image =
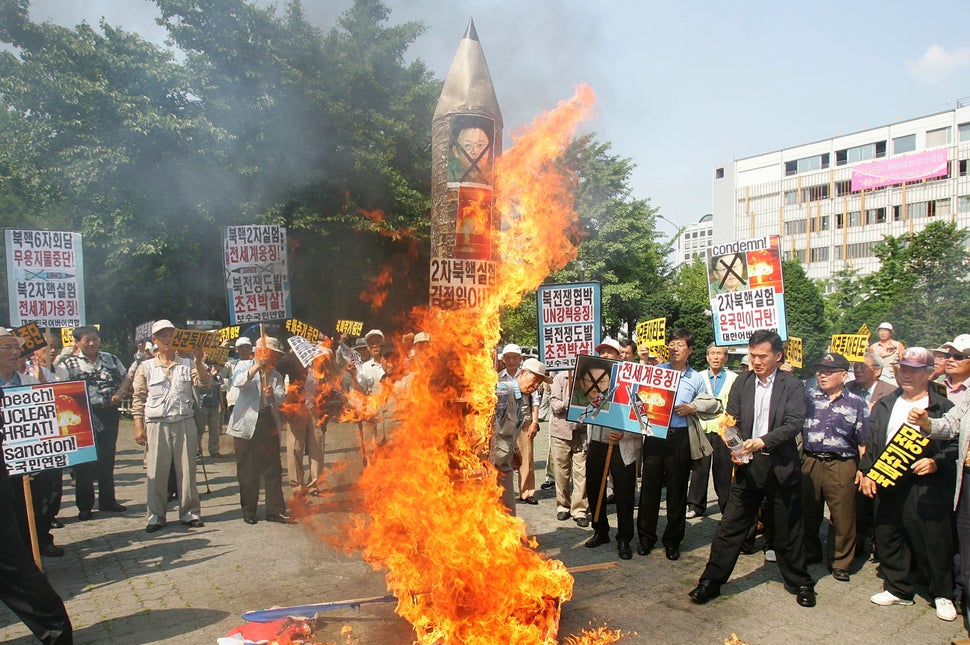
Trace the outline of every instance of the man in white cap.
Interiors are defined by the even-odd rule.
[[[251,339],[246,336],[241,336],[235,341],[234,345],[237,357],[235,358],[229,358],[224,366],[221,374],[225,387],[226,410],[225,417],[225,421],[227,425],[238,396],[239,390],[232,384],[232,375],[236,366],[240,360],[251,360],[253,356],[253,348]]]
[[[372,410],[377,410],[376,399],[380,392],[382,379],[385,375],[382,354],[382,348],[385,338],[383,332],[378,329],[371,329],[364,337],[367,353],[370,357],[357,371],[355,363],[348,363],[348,369],[352,372],[356,372],[354,382],[356,389],[369,397],[375,397],[375,405],[365,406]],[[366,414],[360,423],[359,437],[361,445],[361,456],[365,466],[376,449],[387,438],[378,436],[378,426],[376,416]]]
[[[894,366],[898,364],[906,348],[904,344],[893,339],[894,327],[890,322],[882,322],[877,328],[878,341],[872,344],[869,349],[883,360],[886,366],[883,372],[882,378],[895,385],[896,381],[894,370]]]
[[[547,374],[546,366],[533,357],[523,362],[514,379],[510,380],[500,380],[496,385],[497,404],[493,425],[493,434],[489,456],[490,462],[499,470],[499,483],[503,488],[502,502],[511,514],[515,516],[515,507],[513,487],[513,467],[517,446],[517,437],[525,426],[529,423],[535,408],[532,401],[531,396],[543,382],[549,383],[553,380]]]
[[[280,429],[282,425],[277,408],[285,399],[286,391],[282,375],[274,369],[276,361],[286,353],[278,339],[264,336],[257,341],[255,357],[237,362],[231,380],[239,392],[226,433],[233,437],[243,519],[246,524],[255,526],[261,476],[265,487],[266,521],[289,524],[294,523],[286,513],[282,487],[282,466],[280,458]]]
[[[539,409],[540,399],[537,388],[530,396],[531,404],[530,411],[517,438],[518,451],[521,461],[518,468],[519,490],[517,502],[537,505],[539,501],[534,498],[535,488],[534,440],[539,428]],[[502,355],[505,368],[499,375],[499,382],[510,382],[516,379],[521,371],[522,355],[522,348],[515,344],[508,344],[503,348]]]
[[[960,334],[953,341],[943,344],[939,349],[945,351],[945,375],[944,383],[946,387],[947,397],[957,406],[967,397],[970,386],[970,334]]]
[[[145,532],[154,533],[166,525],[168,498],[168,476],[173,463],[176,473],[179,504],[179,519],[184,525],[195,528],[204,526],[200,516],[200,500],[196,482],[195,456],[198,448],[198,437],[193,405],[193,386],[207,388],[211,381],[201,349],[192,350],[193,359],[178,357],[172,345],[175,329],[171,321],[163,319],[153,322],[152,334],[157,350],[155,357],[140,364],[135,374],[132,410],[136,443],[147,446],[147,497],[148,521]]]

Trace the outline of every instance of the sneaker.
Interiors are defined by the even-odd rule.
[[[685,514],[686,519],[693,519],[697,517],[698,513],[693,509],[688,509]]]
[[[871,602],[878,605],[885,606],[901,605],[904,606],[913,605],[915,601],[900,598],[888,591],[884,591],[874,595],[870,598]]]
[[[777,562],[777,556],[775,550],[771,549],[766,549],[764,552],[764,558],[766,562]]]
[[[957,617],[957,612],[953,602],[946,598],[939,597],[935,599],[936,614],[939,619],[946,621],[954,621]]]

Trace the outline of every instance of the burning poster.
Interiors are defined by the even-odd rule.
[[[450,143],[448,165],[448,184],[470,184],[482,186],[492,186],[493,142],[496,136],[496,124],[494,119],[476,114],[450,114],[449,118],[450,122]]]
[[[679,372],[665,368],[624,361],[615,361],[599,357],[583,355],[578,358],[567,416],[568,421],[594,424],[633,433],[666,438],[680,376]]]
[[[553,371],[574,368],[579,354],[592,354],[593,350],[600,342],[601,316],[601,284],[596,282],[554,285],[541,285],[537,291],[537,313],[539,329],[539,353],[542,361]]]
[[[904,423],[895,434],[889,442],[866,476],[882,488],[892,488],[908,472],[913,463],[921,458],[930,441],[928,437],[923,436],[915,427]]]
[[[313,361],[317,357],[324,353],[324,349],[319,345],[299,335],[295,335],[286,339],[289,345],[304,368],[308,367]]]
[[[287,239],[285,227],[273,225],[247,225],[243,226],[230,226],[223,229],[223,243],[228,307],[231,325],[263,322],[290,318],[292,305],[286,255]]]
[[[430,306],[445,309],[479,308],[484,301],[488,292],[496,285],[496,263],[492,261],[439,258],[431,260],[430,283]]]
[[[82,237],[80,233],[51,231],[4,229],[10,324],[16,328],[32,321],[43,327],[77,327],[85,324],[85,310]]]
[[[764,329],[777,332],[783,340],[788,339],[778,235],[714,245],[707,250],[707,261],[712,318],[716,342],[717,346],[745,345],[753,331]]]
[[[4,456],[10,475],[18,475],[56,468],[65,468],[97,460],[91,416],[85,383],[80,380],[9,388],[3,389],[3,419],[6,438],[3,445]]]

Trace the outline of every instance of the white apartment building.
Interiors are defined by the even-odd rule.
[[[681,228],[676,244],[676,250],[675,267],[690,262],[696,257],[704,258],[706,254],[706,249],[713,244],[713,214],[705,214],[698,222],[685,225]]]
[[[961,228],[970,227],[970,177],[967,172],[970,155],[970,101],[964,99],[956,109],[742,159],[716,166],[713,186],[713,239],[714,243],[779,234],[784,258],[801,260],[810,278],[826,279],[847,266],[864,276],[879,267],[870,247],[888,235],[899,236],[920,231],[930,222],[944,220],[957,223]]]

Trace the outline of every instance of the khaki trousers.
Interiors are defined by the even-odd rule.
[[[197,428],[194,416],[174,423],[146,421],[147,449],[146,459],[148,524],[165,524],[168,504],[168,477],[173,462],[175,467],[179,504],[179,520],[185,524],[195,519],[200,519],[200,500],[196,480],[195,454],[198,448]]]

